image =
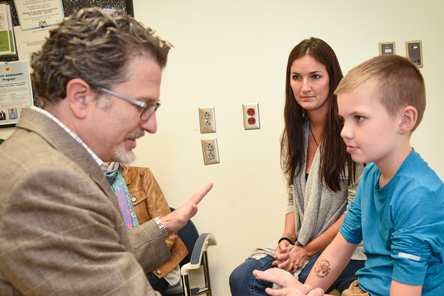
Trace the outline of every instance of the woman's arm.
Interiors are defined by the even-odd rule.
[[[294,244],[292,244],[286,240],[282,240],[279,244],[275,252],[274,257],[276,260],[272,263],[279,268],[287,270],[292,267],[290,266],[291,260],[290,262],[289,252]],[[283,236],[289,239],[294,243],[296,241],[295,220],[295,213],[290,211],[285,217],[285,226]]]
[[[289,213],[285,216],[285,226],[283,236],[288,238],[294,242],[296,241],[297,235],[296,237],[295,222],[295,213],[293,212]]]

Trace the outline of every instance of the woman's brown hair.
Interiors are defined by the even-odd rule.
[[[320,176],[325,184],[333,191],[339,191],[341,184],[341,178],[348,176],[349,184],[355,179],[355,164],[352,160],[350,154],[346,152],[346,146],[340,135],[343,124],[338,115],[337,98],[334,92],[343,76],[338,60],[334,51],[327,43],[320,39],[312,37],[304,40],[294,47],[289,56],[286,71],[286,99],[284,111],[285,127],[283,136],[281,142],[281,154],[284,153],[283,158],[283,168],[285,173],[288,174],[288,183],[291,185],[295,176],[300,173],[303,166],[305,154],[305,143],[303,129],[303,125],[307,116],[306,112],[296,101],[291,85],[291,66],[295,60],[305,55],[310,55],[325,66],[329,76],[329,90],[327,102],[329,108],[323,131],[321,148]]]

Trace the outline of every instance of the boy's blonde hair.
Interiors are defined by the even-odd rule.
[[[417,112],[417,121],[412,131],[414,131],[421,121],[423,116],[426,104],[425,87],[423,78],[419,70],[409,59],[396,55],[385,55],[378,56],[364,62],[350,70],[346,76],[340,82],[335,92],[336,95],[345,92],[366,88],[375,92],[381,103],[387,110],[390,115],[394,115],[402,108],[409,106],[416,108]]]

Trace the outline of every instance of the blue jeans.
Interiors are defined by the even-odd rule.
[[[233,296],[244,296],[248,295],[255,296],[261,295],[262,296],[268,296],[265,292],[265,288],[268,287],[272,288],[273,284],[262,280],[258,280],[252,275],[253,270],[261,270],[263,271],[274,267],[272,264],[274,258],[268,255],[260,259],[249,258],[235,269],[234,269],[229,278],[230,289]],[[344,290],[356,279],[355,272],[364,266],[365,262],[364,260],[350,260],[350,262],[338,278],[329,289],[327,293],[334,289],[338,289],[341,293]],[[304,283],[313,266],[320,255],[320,254],[311,258],[301,272],[298,280]]]

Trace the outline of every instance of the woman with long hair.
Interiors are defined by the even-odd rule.
[[[332,48],[322,40],[314,37],[301,41],[289,54],[286,72],[286,98],[284,111],[285,125],[281,140],[281,158],[282,168],[288,183],[288,201],[283,236],[266,247],[257,249],[247,260],[236,268],[230,276],[230,289],[234,296],[257,295],[267,295],[264,288],[272,287],[272,283],[256,279],[251,272],[256,269],[263,270],[276,267],[292,272],[300,281],[304,282],[319,255],[337,234],[342,223],[348,203],[353,199],[363,167],[353,162],[340,135],[343,123],[338,115],[337,101],[334,91],[343,76],[337,57]],[[337,289],[341,291],[349,286],[357,270],[364,266],[365,257],[360,246],[355,253],[346,269],[330,289]]]

